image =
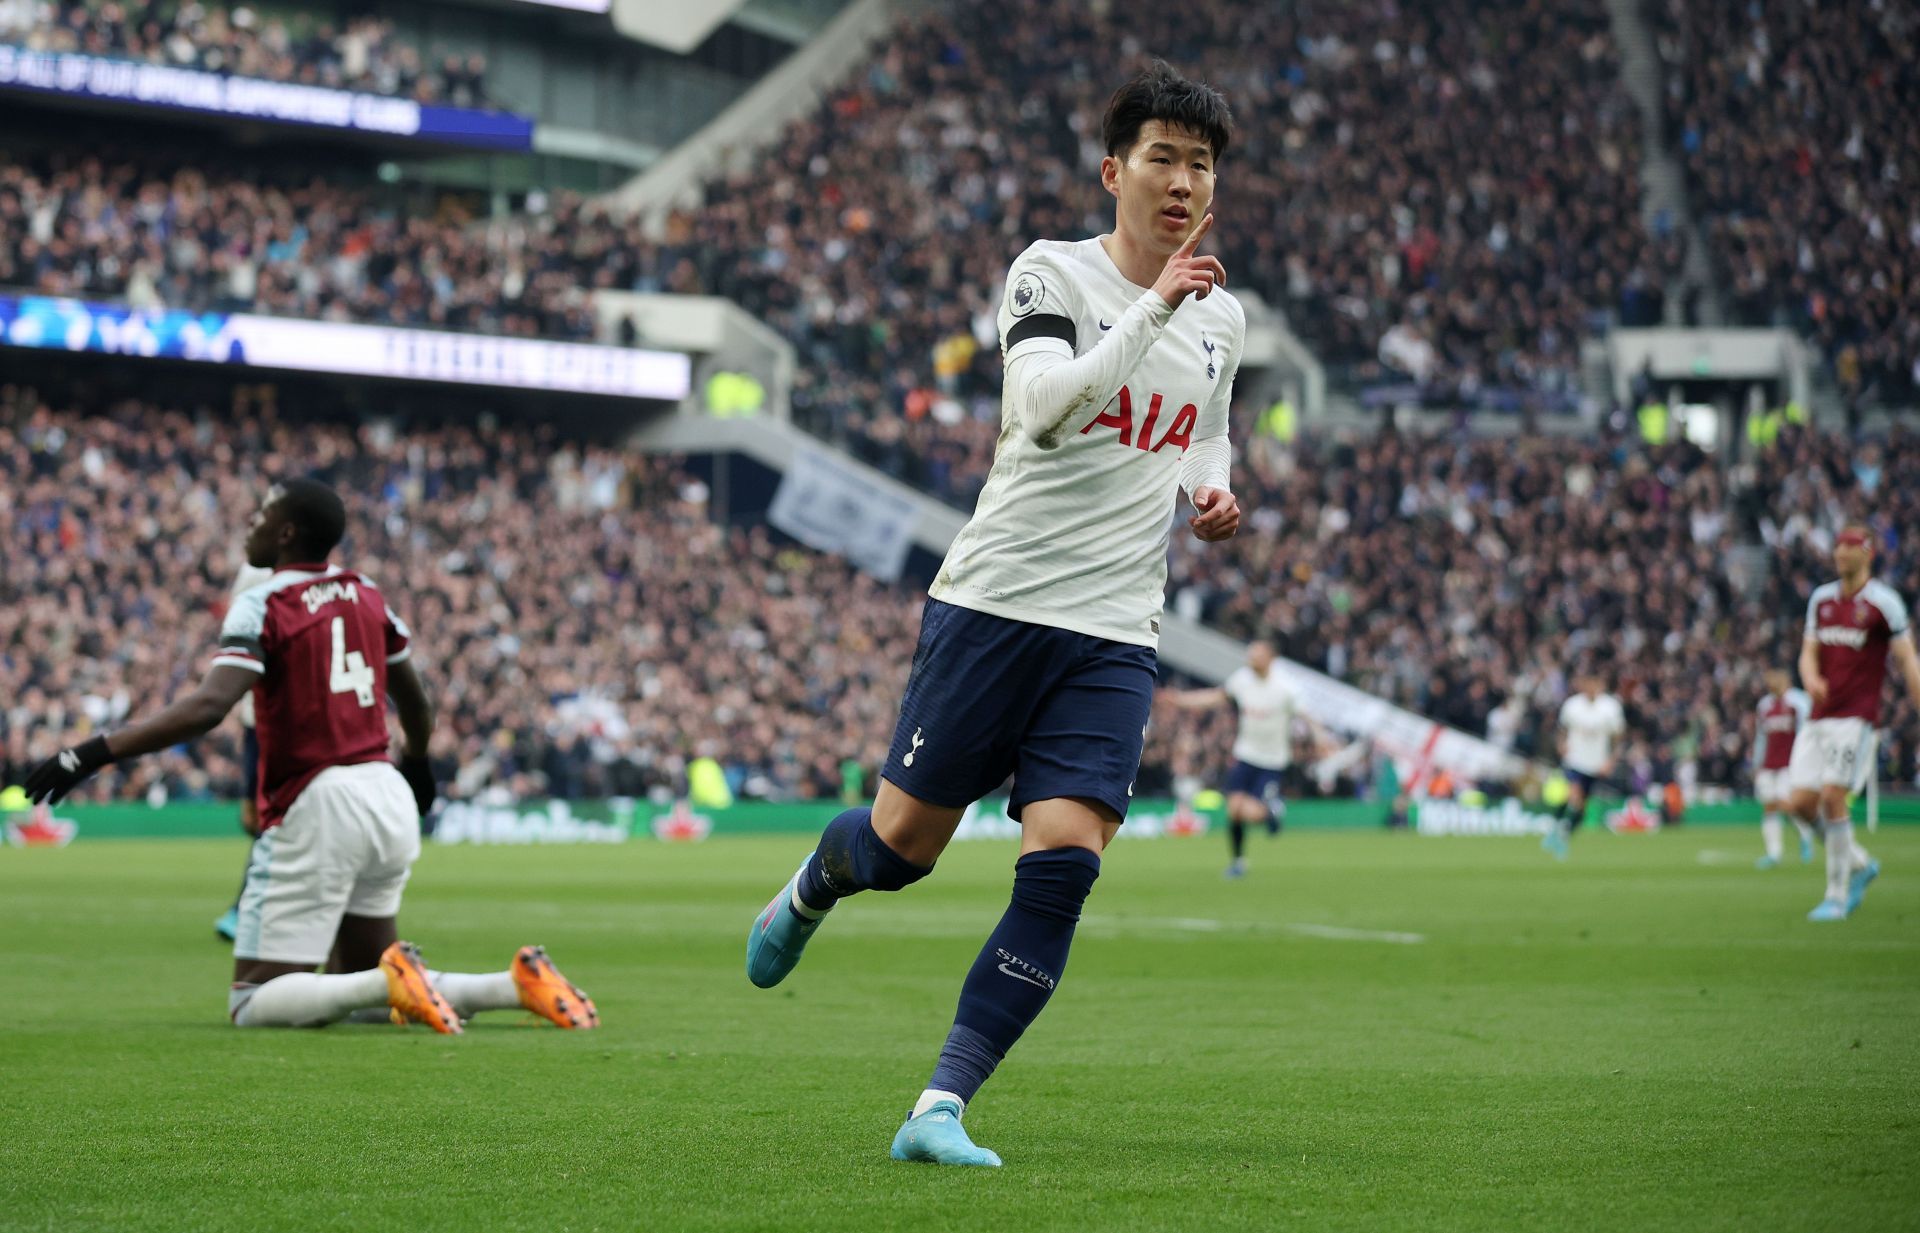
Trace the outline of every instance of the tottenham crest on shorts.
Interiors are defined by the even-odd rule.
[[[1015,317],[1026,317],[1039,308],[1045,297],[1044,283],[1031,271],[1023,272],[1013,285],[1009,294],[1010,310]]]

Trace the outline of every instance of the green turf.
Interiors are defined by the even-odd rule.
[[[57,851],[0,851],[0,916],[7,969],[0,1039],[0,1230],[303,1230],[1378,1229],[1883,1230],[1920,1226],[1920,828],[1883,831],[1873,843],[1889,869],[1852,922],[1808,925],[1821,877],[1797,864],[1766,875],[1750,868],[1757,833],[1725,828],[1650,837],[1581,836],[1564,867],[1528,841],[1311,833],[1255,845],[1250,879],[1225,884],[1217,839],[1123,842],[1111,852],[1060,994],[967,1115],[974,1135],[1009,1162],[997,1173],[894,1164],[885,1152],[944,1035],[961,975],[1004,904],[1013,851],[1002,843],[957,845],[928,884],[842,905],[788,985],[762,993],[742,975],[744,928],[805,846],[789,839],[587,848],[431,849],[418,867],[402,924],[437,967],[497,970],[521,942],[542,941],[599,1002],[606,1028],[578,1036],[494,1014],[457,1039],[382,1027],[239,1031],[224,1023],[227,958],[209,931],[243,859],[238,841],[103,842]],[[1329,936],[1328,927],[1418,937]]]

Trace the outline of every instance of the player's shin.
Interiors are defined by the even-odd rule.
[[[479,1012],[491,1010],[513,1010],[521,1008],[520,996],[511,971],[492,973],[458,973],[433,971],[429,974],[432,981],[460,1017],[466,1019]]]
[[[366,972],[322,975],[304,972],[285,974],[259,985],[235,984],[230,993],[230,1017],[236,1026],[247,1027],[274,1026],[311,1027],[337,1022],[356,1010],[388,1005],[388,987],[385,975],[377,968]]]
[[[1082,907],[1099,873],[1100,857],[1089,850],[1075,847],[1029,853],[1018,860],[1011,903],[965,979],[954,1024],[927,1089],[969,1101],[1014,1043],[1041,1012],[1062,975]]]
[[[1854,867],[1855,856],[1851,820],[1844,817],[1836,821],[1827,821],[1825,826],[1827,873],[1826,901],[1843,904],[1849,896],[1849,883]]]
[[[919,866],[902,858],[879,837],[871,823],[871,808],[861,807],[846,810],[828,824],[814,853],[801,872],[795,890],[799,902],[794,909],[815,916],[830,909],[837,900],[865,890],[897,891],[927,876],[932,866]]]
[[[1777,862],[1782,858],[1784,847],[1784,826],[1779,813],[1768,811],[1763,817],[1761,828],[1765,853],[1769,860]]]

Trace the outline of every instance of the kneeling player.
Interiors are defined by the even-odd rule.
[[[508,971],[481,975],[429,973],[412,944],[398,939],[395,914],[420,844],[418,819],[436,792],[425,757],[434,722],[433,706],[411,661],[410,633],[366,576],[325,563],[345,532],[345,509],[337,493],[315,480],[297,479],[270,489],[245,541],[248,563],[274,569],[270,579],[234,599],[208,674],[196,691],[143,722],[64,750],[31,771],[25,785],[33,801],[57,801],[97,770],[115,761],[165,749],[206,734],[250,691],[254,696],[260,752],[260,837],[256,842],[239,905],[230,1016],[239,1026],[319,1026],[368,1010],[449,1033],[461,1032],[461,1019],[480,1010],[526,1008],[568,1029],[598,1026],[594,1005],[560,975],[539,947],[522,947]],[[383,701],[392,697],[405,735],[400,768],[392,766]]]

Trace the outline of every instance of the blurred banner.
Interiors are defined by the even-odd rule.
[[[1542,835],[1555,821],[1554,815],[1536,807],[1530,807],[1516,798],[1508,798],[1496,804],[1470,804],[1452,800],[1433,799],[1415,800],[1410,807],[1410,820],[1415,830],[1424,835]]]
[[[36,51],[0,44],[0,87],[82,98],[170,108],[274,122],[297,124],[491,150],[528,151],[533,147],[534,120],[517,114],[421,103],[410,99],[258,79],[73,53]]]
[[[918,507],[911,501],[878,490],[863,482],[860,475],[817,449],[799,448],[783,476],[768,513],[769,523],[810,547],[842,556],[867,573],[890,582],[899,580],[911,546]]]
[[[14,346],[208,362],[293,370],[676,401],[689,393],[691,358],[679,353],[428,330],[314,321],[236,313],[149,310],[45,297],[0,295],[0,343]]]

